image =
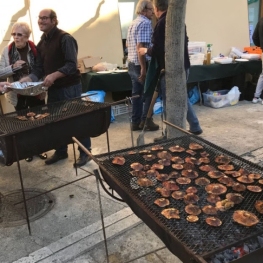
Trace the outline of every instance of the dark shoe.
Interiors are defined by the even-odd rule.
[[[47,159],[47,154],[45,152],[44,154],[40,154],[37,156],[41,159]]]
[[[141,129],[140,124],[134,123],[132,123],[132,124],[132,131],[142,130],[143,126]]]
[[[54,153],[51,157],[46,160],[45,163],[48,165],[58,162],[60,160],[68,158],[68,154],[67,153],[61,154],[57,155],[59,154]]]
[[[202,130],[196,131],[194,132],[189,130],[189,132],[195,135],[199,135],[203,133],[203,131]]]
[[[151,119],[147,119],[146,122],[146,125],[145,130],[150,131],[155,131],[159,129],[159,125],[158,125],[154,123],[152,117]],[[142,121],[139,126],[142,130],[143,129],[145,122],[143,121]]]
[[[167,139],[167,136],[166,135],[162,135],[162,136],[155,138],[154,137],[154,142],[158,142],[156,143],[163,141]]]
[[[76,162],[76,163],[73,164],[74,168],[76,168],[80,167],[84,165],[89,161],[91,160],[91,157],[86,155],[80,155]]]
[[[33,157],[29,157],[25,159],[27,162],[31,162],[33,159]]]

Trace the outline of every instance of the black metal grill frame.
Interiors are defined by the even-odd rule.
[[[153,143],[147,145],[120,150],[105,154],[94,156],[98,163],[103,176],[105,180],[124,200],[143,221],[160,237],[170,250],[184,262],[193,262],[192,260],[199,262],[206,262],[205,259],[231,246],[263,233],[263,215],[259,214],[254,207],[255,200],[263,199],[263,193],[252,193],[247,190],[241,193],[245,198],[243,202],[232,209],[225,212],[219,212],[218,216],[223,222],[222,227],[216,228],[207,225],[204,221],[206,216],[202,212],[198,223],[193,224],[186,221],[186,214],[183,209],[185,205],[183,201],[179,201],[169,198],[171,205],[168,207],[175,207],[180,210],[181,220],[174,219],[170,220],[163,217],[160,213],[162,209],[153,204],[154,200],[161,197],[154,189],[162,184],[159,181],[154,187],[144,188],[132,189],[130,185],[130,180],[134,180],[129,172],[131,171],[130,164],[133,162],[139,162],[143,164],[152,164],[157,161],[146,162],[140,154],[132,155],[128,155],[129,151],[133,150],[138,151],[148,149],[157,144]],[[194,135],[183,135],[183,136],[165,141],[159,144],[166,149],[177,144],[187,148],[190,142],[195,142],[204,146],[204,150],[210,154],[211,165],[215,165],[214,161],[215,157],[221,154],[229,156],[236,171],[241,167],[251,172],[263,174],[262,168],[214,144]],[[260,223],[253,227],[249,228],[244,227],[237,224],[232,221],[233,210],[242,209],[250,211],[256,214],[260,218]],[[193,181],[188,185],[179,187],[184,189],[193,184],[198,188],[198,194],[200,198],[198,205],[201,207],[209,203],[205,201],[207,195],[203,187],[196,186]],[[126,157],[126,164],[122,166],[116,166],[111,163],[112,158],[119,155]],[[206,172],[198,171],[200,176],[204,176],[208,178],[213,182],[219,182],[215,179],[212,179],[208,177]],[[185,152],[171,154],[184,157],[191,156]],[[162,173],[168,173],[173,169],[170,167],[165,167]],[[229,187],[227,192],[234,192]],[[198,153],[195,157],[201,157]],[[234,261],[239,263],[239,260]]]

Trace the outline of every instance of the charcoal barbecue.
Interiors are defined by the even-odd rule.
[[[145,187],[140,186],[135,182],[139,179],[131,175],[131,163],[138,163],[150,165],[154,164],[156,160],[147,161],[140,152],[150,151],[157,144],[148,144],[143,146],[129,148],[94,156],[93,158],[99,166],[103,179],[131,208],[137,216],[141,218],[164,243],[171,252],[178,257],[185,263],[229,262],[234,263],[245,263],[249,262],[258,263],[263,263],[263,241],[260,246],[259,239],[263,240],[263,215],[258,212],[254,206],[257,200],[263,200],[263,192],[257,193],[246,190],[241,193],[244,198],[244,201],[223,212],[219,211],[216,216],[222,224],[218,224],[218,227],[209,226],[206,222],[209,215],[202,213],[198,215],[199,220],[189,220],[189,216],[185,211],[185,204],[182,199],[176,199],[169,197],[170,205],[167,207],[174,207],[180,211],[180,219],[167,219],[161,213],[164,209],[154,204],[155,200],[162,197],[155,189],[162,186],[162,182],[157,180],[153,180],[153,186]],[[188,134],[182,132],[181,136],[158,143],[165,151],[176,145],[187,149],[191,143],[197,143],[204,147],[198,151],[197,156],[201,158],[200,151],[206,151],[209,155],[210,165],[216,167],[219,165],[215,160],[217,156],[227,156],[231,161],[236,171],[242,168],[253,173],[263,175],[262,168],[244,159],[197,136]],[[245,210],[256,214],[259,219],[259,223],[251,227],[245,227],[234,222],[232,217],[235,210]],[[252,242],[256,249],[245,254],[241,257],[229,256],[229,261],[217,261],[216,256],[224,258],[225,253],[233,247],[243,249],[244,244]],[[198,190],[199,199],[196,204],[201,208],[208,204],[207,200],[208,194],[205,190],[205,186],[196,184],[193,178],[191,183],[186,185],[180,185],[180,190],[184,191],[190,186],[195,186]],[[122,166],[113,164],[112,161],[115,156],[121,156],[125,158],[125,162]],[[209,179],[213,183],[218,183],[217,179],[208,177],[207,172],[198,170],[199,176]],[[172,153],[173,156],[179,156],[183,159],[192,156],[185,151],[181,152]],[[172,166],[165,166],[161,173],[168,174],[172,172]],[[232,188],[228,186],[226,194],[233,192]],[[131,152],[135,152],[135,154],[128,154]],[[257,180],[256,185],[260,185]]]

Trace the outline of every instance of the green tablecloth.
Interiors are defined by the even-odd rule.
[[[228,77],[235,76],[247,73],[256,74],[260,74],[262,71],[262,64],[261,60],[259,61],[255,61],[239,62],[227,64],[221,64],[201,65],[191,66],[188,81],[188,83],[207,81],[208,80],[220,79]],[[83,92],[91,90],[100,90],[116,92],[117,91],[127,91],[132,89],[132,85],[130,77],[128,72],[119,73],[101,74],[90,72],[81,75],[81,79],[83,88]]]

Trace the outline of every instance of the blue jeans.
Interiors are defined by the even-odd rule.
[[[128,68],[128,72],[130,76],[132,84],[132,96],[139,95],[140,95],[140,97],[132,99],[132,123],[138,124],[142,121],[145,121],[151,102],[152,98],[152,96],[146,95],[144,93],[144,84],[140,83],[138,79],[140,75],[140,71],[141,69],[140,65],[135,65],[134,63],[130,62],[129,61]]]
[[[190,127],[190,131],[194,132],[201,131],[201,127],[200,126],[199,121],[191,104],[188,97],[187,98],[187,105],[188,109],[187,110],[187,114],[186,118],[188,122]],[[161,93],[162,98],[163,102],[163,105],[164,119],[166,119],[166,89],[165,76],[163,76],[160,81]]]
[[[263,70],[258,79],[258,80],[255,92],[254,97],[259,98],[261,95],[263,88]],[[263,53],[262,55],[262,67],[263,65]]]
[[[82,92],[82,86],[80,83],[78,84],[63,88],[54,88],[48,89],[48,98],[47,103],[52,103],[69,99],[80,97]],[[89,137],[86,138],[80,141],[88,150],[91,150],[91,141]],[[59,155],[68,153],[67,152],[67,145],[64,145],[58,148],[57,148],[55,153]],[[80,155],[86,155],[83,150],[79,147],[78,148]]]

